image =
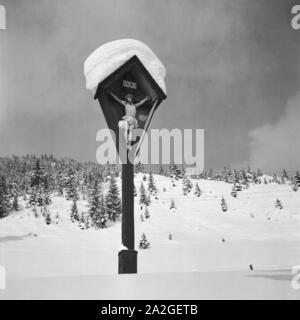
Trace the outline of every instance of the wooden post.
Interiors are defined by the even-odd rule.
[[[122,163],[122,244],[128,249],[121,250],[119,253],[119,273],[137,273],[137,251],[134,250],[135,245],[134,230],[134,164],[131,163],[128,158],[128,152],[126,152],[127,156],[127,163]]]

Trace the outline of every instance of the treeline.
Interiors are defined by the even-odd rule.
[[[173,163],[165,170],[161,165],[158,173],[161,175],[167,176],[174,180],[183,179],[187,176],[194,179],[203,179],[219,181],[223,181],[229,183],[238,183],[246,185],[250,183],[260,184],[261,183],[267,184],[270,183],[274,183],[283,184],[289,182],[293,185],[299,186],[300,180],[300,176],[299,171],[296,171],[296,174],[289,176],[287,173],[286,169],[283,169],[281,174],[272,174],[274,175],[264,174],[260,168],[256,170],[249,167],[246,169],[236,170],[238,169],[231,169],[230,166],[224,166],[222,170],[212,170],[214,169],[205,170],[201,172],[197,172],[196,167],[190,167],[186,168],[182,165],[177,165]],[[138,171],[144,172],[142,163],[137,165]]]
[[[0,157],[0,218],[4,217],[13,211],[18,211],[21,197],[27,208],[32,208],[34,215],[38,216],[38,209],[45,219],[47,223],[51,223],[48,206],[51,204],[53,195],[63,197],[73,202],[70,211],[70,217],[73,222],[78,222],[81,228],[87,228],[91,226],[98,228],[105,228],[108,221],[115,222],[121,212],[121,201],[116,179],[120,175],[119,166],[110,164],[100,165],[94,162],[81,162],[68,158],[57,160],[51,155],[43,155],[39,157],[32,155],[25,156]],[[186,168],[172,163],[167,169],[160,165],[159,174],[171,178],[174,186],[176,180],[183,179],[183,193],[186,195],[191,192],[193,186],[190,179],[204,179],[222,181],[233,184],[232,195],[236,197],[236,192],[248,187],[250,183],[289,183],[296,192],[300,186],[300,175],[298,171],[295,176],[288,176],[287,171],[283,170],[282,174],[264,175],[260,169],[256,170],[251,169],[241,170],[231,169],[228,165],[218,172],[212,170],[197,172],[196,168]],[[89,212],[84,214],[78,211],[77,200],[87,200],[89,205]],[[145,186],[140,186],[139,190],[141,199],[140,203],[148,206],[150,199],[143,190]],[[148,190],[150,194],[155,196],[157,190],[150,173]],[[139,163],[135,165],[135,173],[146,173],[143,164]],[[196,184],[195,195],[200,196],[202,191]],[[106,190],[102,189],[105,182],[108,186]],[[147,181],[145,176],[142,181]],[[135,196],[137,192],[135,187]]]

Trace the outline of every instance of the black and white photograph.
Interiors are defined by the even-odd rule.
[[[300,1],[289,0],[38,0],[0,0],[0,300],[107,300],[97,312],[99,317],[112,316],[165,315],[200,316],[195,300],[300,300]],[[172,304],[149,305],[141,311],[133,304],[137,301],[170,300]],[[131,300],[132,306],[120,308],[109,301]],[[191,303],[175,304],[186,299]]]

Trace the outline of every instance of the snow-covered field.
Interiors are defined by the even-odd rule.
[[[141,210],[136,196],[135,219],[136,249],[143,231],[151,243],[151,248],[146,250],[138,249],[138,275],[117,275],[118,253],[121,243],[121,226],[120,221],[106,229],[97,230],[93,229],[82,230],[75,224],[70,221],[71,202],[59,197],[53,197],[53,203],[48,207],[53,217],[59,212],[59,224],[46,225],[43,217],[35,218],[30,208],[10,215],[0,221],[0,265],[5,267],[7,275],[7,290],[0,290],[0,298],[141,298],[300,298],[300,290],[293,290],[291,286],[292,275],[291,268],[296,265],[300,265],[300,192],[294,192],[289,184],[251,184],[249,188],[239,192],[236,199],[230,195],[232,185],[224,182],[204,180],[197,180],[202,192],[198,199],[192,192],[184,196],[182,190],[182,180],[175,181],[176,187],[172,186],[171,179],[163,176],[153,175],[158,189],[158,199],[152,198],[150,209],[150,219],[140,220]],[[87,202],[81,200],[77,202],[79,211],[88,211]],[[223,195],[228,205],[228,212],[222,212],[220,204]],[[142,181],[142,174],[134,177],[137,191]],[[283,205],[283,210],[275,208],[275,202],[278,197]],[[169,208],[173,198],[177,209],[173,212]],[[123,285],[131,286],[131,290],[124,290]],[[250,271],[249,264],[253,265],[254,271]],[[168,234],[172,234],[171,241]]]

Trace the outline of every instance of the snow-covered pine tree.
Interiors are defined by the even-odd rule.
[[[157,189],[155,185],[154,178],[152,173],[150,170],[149,177],[148,190],[151,194],[155,195],[157,193]]]
[[[280,209],[280,211],[283,207],[280,200],[277,198],[275,203],[275,207]]]
[[[66,196],[67,200],[75,200],[75,201],[79,199],[78,194],[77,188],[77,184],[75,172],[73,168],[71,166],[68,171],[68,173],[66,181]]]
[[[37,205],[41,207],[44,205],[44,182],[45,176],[44,169],[39,159],[37,159],[34,166],[32,171],[30,173],[30,186],[31,190],[30,191],[30,195],[29,204],[33,206]]]
[[[117,217],[121,214],[121,202],[119,194],[119,191],[115,178],[112,176],[110,180],[109,189],[105,200],[106,208],[106,212],[107,214],[109,219],[115,222]]]
[[[139,248],[143,249],[147,249],[150,248],[150,243],[147,239],[145,233],[143,233],[141,237],[140,243],[139,244]]]
[[[226,212],[228,208],[227,205],[227,204],[223,196],[222,195],[221,204],[221,208],[223,212]]]
[[[62,170],[59,170],[59,171],[56,177],[57,191],[57,192],[59,196],[63,196],[64,194],[65,178]]]
[[[19,211],[19,210],[18,195],[16,194],[14,194],[12,207],[14,211]]]
[[[80,217],[79,220],[79,226],[81,230],[84,230],[85,228],[85,216],[83,212],[80,212],[82,213],[78,216]]]
[[[253,182],[256,184],[257,184],[261,183],[260,178],[259,180],[255,171],[253,171],[252,178]]]
[[[194,194],[198,197],[200,197],[202,193],[202,192],[198,184],[199,183],[196,183],[195,190]]]
[[[247,174],[245,170],[242,170],[242,183],[243,185],[247,185],[249,181],[248,175]]]
[[[44,189],[43,200],[43,204],[47,205],[51,204],[50,188],[49,185],[49,178],[46,174],[44,178],[44,183],[43,185]]]
[[[33,214],[35,218],[38,218],[38,213],[36,205],[34,205],[32,209]]]
[[[0,218],[2,218],[8,215],[10,208],[10,204],[9,202],[7,188],[6,179],[4,175],[3,175],[1,176],[0,177]]]
[[[147,197],[145,188],[143,183],[142,181],[140,188],[140,197],[139,201],[140,205],[142,205],[146,204],[147,200]]]
[[[86,214],[85,221],[84,225],[85,229],[89,229],[90,227],[90,217],[87,215]]]
[[[39,159],[37,159],[33,168],[33,169],[30,174],[30,186],[31,188],[38,187],[42,186],[44,182],[44,172],[41,163]]]
[[[143,181],[146,181],[147,179],[146,175],[144,173],[143,177]]]
[[[300,187],[300,175],[299,171],[297,171],[295,176],[294,179],[294,184],[298,187]]]
[[[237,192],[242,191],[242,187],[240,183],[238,182],[236,183],[235,184],[235,188]]]
[[[76,200],[74,199],[73,198],[73,203],[71,209],[70,217],[72,222],[79,221],[79,216],[77,206]]]
[[[106,226],[107,218],[105,204],[104,196],[102,191],[100,187],[98,190],[98,185],[95,185],[92,198],[91,207],[89,213],[92,220],[93,224],[96,228],[105,228]]]
[[[98,211],[99,213],[100,203],[100,194],[99,189],[98,182],[96,179],[94,182],[94,187],[93,187],[91,196],[89,200],[89,214],[92,219],[93,221],[94,219],[94,214],[95,216]]]
[[[44,187],[40,186],[38,188],[37,186],[36,197],[37,205],[41,207],[44,205],[44,195],[43,188]]]
[[[51,216],[47,205],[46,207],[45,205],[44,209],[45,217],[45,221],[47,225],[50,225],[51,223]]]
[[[236,185],[234,182],[234,184],[231,191],[231,195],[235,198],[237,197],[237,192]]]
[[[175,199],[171,199],[170,210],[176,210],[176,206],[174,200]]]
[[[192,190],[193,185],[191,181],[187,176],[183,181],[183,194],[186,195]]]
[[[135,166],[135,173],[144,173],[144,167],[142,163],[140,162],[138,162]]]

